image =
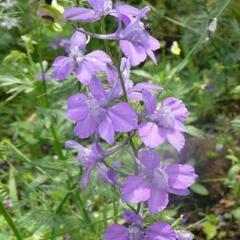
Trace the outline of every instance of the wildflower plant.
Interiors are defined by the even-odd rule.
[[[154,51],[160,48],[160,44],[146,29],[144,23],[150,8],[146,7],[139,9],[124,3],[113,4],[111,0],[88,0],[90,8],[73,7],[67,8],[63,14],[65,19],[88,23],[96,22],[107,15],[111,16],[118,24],[116,31],[108,34],[88,32],[83,28],[77,27],[71,38],[67,41],[66,56],[60,56],[55,59],[52,67],[56,80],[63,81],[72,73],[81,84],[81,90],[68,98],[67,103],[66,117],[74,123],[73,133],[81,142],[70,140],[66,142],[66,147],[73,149],[77,152],[77,160],[84,171],[81,182],[87,188],[92,171],[96,170],[99,179],[112,186],[121,194],[122,201],[126,204],[126,208],[130,206],[131,210],[124,211],[123,215],[124,221],[123,225],[115,223],[107,228],[104,235],[104,240],[156,240],[193,239],[192,234],[175,230],[169,223],[159,221],[149,224],[145,220],[147,216],[156,214],[167,208],[169,201],[169,194],[186,195],[190,192],[188,188],[194,183],[197,176],[192,166],[187,164],[166,163],[157,152],[163,143],[168,143],[178,151],[183,148],[185,141],[184,134],[186,130],[184,123],[188,116],[188,111],[185,105],[181,100],[171,96],[159,102],[157,96],[164,90],[161,86],[147,82],[135,83],[131,76],[131,68],[138,66],[149,57],[157,65]],[[131,149],[130,154],[134,168],[125,170],[121,162],[112,160],[115,154],[125,146]],[[105,43],[107,53],[101,50],[95,50],[89,53],[87,51],[87,43],[93,38],[102,39]],[[120,59],[114,59],[107,41],[117,41],[122,54]],[[86,142],[91,144],[81,145]]]

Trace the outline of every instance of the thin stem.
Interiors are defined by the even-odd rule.
[[[0,213],[2,214],[9,226],[11,228],[15,235],[18,240],[23,240],[23,238],[20,233],[14,222],[9,214],[6,209],[5,209],[3,204],[1,200],[0,202]]]
[[[42,89],[41,87],[43,98],[43,102],[42,104],[44,108],[49,108],[50,106],[48,98],[47,86],[46,83],[45,74],[42,61],[42,54],[41,50],[39,46],[41,44],[38,44],[38,49],[37,47],[38,52],[38,56],[41,70],[42,80]],[[50,131],[53,138],[53,144],[55,151],[58,156],[59,159],[64,160],[64,155],[63,155],[61,146],[55,127],[52,118],[50,118],[51,123],[50,124]],[[41,41],[40,32],[38,32],[38,39],[39,43]]]

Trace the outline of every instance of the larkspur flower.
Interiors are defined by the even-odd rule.
[[[68,8],[65,10],[63,15],[65,19],[70,20],[76,20],[82,22],[94,22],[107,15],[110,15],[117,18],[120,17],[122,21],[126,24],[130,23],[139,13],[140,11],[139,9],[127,4],[123,3],[120,2],[113,5],[112,1],[110,0],[88,0],[89,5],[93,8],[91,9],[79,7],[72,7]]]
[[[105,240],[175,240],[176,238],[175,234],[170,225],[166,223],[159,221],[145,228],[144,228],[143,224],[143,220],[142,217],[137,214],[134,213],[129,211],[125,211],[124,214],[124,220],[126,221],[127,227],[124,226],[119,224],[114,224],[108,227],[105,232],[104,239]]]
[[[102,90],[98,78],[94,78],[90,85],[91,93],[88,97],[86,95],[79,93],[72,96],[67,100],[68,108],[66,114],[68,118],[76,122],[76,126],[74,130],[74,134],[80,138],[84,139],[96,133],[100,135],[100,137],[110,144],[114,143],[115,136],[115,132],[119,132],[123,133],[131,131],[137,128],[138,118],[136,113],[134,109],[127,103],[123,102],[117,103],[113,106],[109,106],[108,99],[103,88]]]
[[[156,59],[153,52],[154,51],[160,48],[160,44],[156,39],[151,36],[145,28],[143,23],[141,21],[142,18],[146,16],[147,12],[151,10],[149,9],[151,8],[145,7],[139,13],[136,18],[132,21],[123,29],[119,30],[118,34],[119,36],[120,42],[119,40],[120,47],[126,57],[130,60],[131,66],[136,66],[145,60],[148,56],[152,59],[154,63],[156,63]]]
[[[102,72],[106,71],[108,64],[112,64],[110,57],[104,52],[100,50],[97,50],[85,55],[84,54],[87,42],[86,35],[79,32],[75,32],[70,40],[69,52],[69,56],[60,56],[56,58],[52,66],[56,79],[62,81],[73,72],[74,72],[79,81],[84,84],[88,84],[93,76],[98,72]]]
[[[91,172],[96,166],[97,164],[101,162],[101,161],[104,157],[104,152],[99,143],[97,142],[92,145],[90,149],[84,147],[78,143],[70,140],[71,141],[67,141],[65,145],[68,148],[75,149],[77,152],[78,153],[77,158],[78,163],[84,168],[84,173],[82,179],[82,183],[85,187],[89,182],[89,176]]]
[[[118,40],[121,49],[125,56],[129,59],[131,66],[137,66],[142,62],[146,60],[148,55],[153,61],[155,63],[157,62],[155,56],[153,52],[160,48],[160,44],[158,40],[151,36],[145,28],[143,22],[142,24],[141,19],[146,17],[146,14],[150,11],[150,7],[146,7],[139,11],[137,16],[133,18],[131,22],[124,27],[126,28],[122,28],[122,23],[121,14],[119,14],[119,21],[118,19],[119,24],[117,29],[115,33],[109,34],[100,34],[92,33],[88,32],[83,29],[77,29],[81,32],[96,38],[108,40]]]
[[[73,20],[77,20],[83,22],[94,22],[98,20],[103,16],[107,15],[111,12],[112,8],[112,1],[110,0],[88,0],[88,2],[92,8],[92,9],[76,7],[71,7],[65,10],[63,15],[65,19]]]
[[[176,98],[171,97],[164,99],[159,109],[157,109],[157,103],[155,95],[148,91],[144,91],[144,103],[146,111],[146,119],[149,119],[145,122],[142,122],[139,126],[138,132],[141,139],[146,146],[154,148],[165,142],[166,140],[174,147],[179,151],[182,149],[185,143],[184,135],[181,133],[187,131],[185,127],[182,122],[187,119],[188,113],[187,109],[182,101]]]
[[[140,162],[141,166],[139,170],[139,175],[135,176],[130,176],[126,178],[123,184],[122,189],[122,197],[124,202],[135,203],[143,202],[148,201],[148,205],[150,213],[154,214],[159,212],[166,208],[169,200],[168,193],[172,193],[178,195],[185,195],[189,194],[188,187],[194,183],[197,176],[194,171],[194,169],[191,165],[185,164],[170,164],[163,166],[162,162],[158,153],[154,150],[142,150],[139,154],[138,158]]]

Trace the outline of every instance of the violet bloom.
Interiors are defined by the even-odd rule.
[[[122,197],[124,202],[134,203],[138,203],[148,201],[149,210],[151,214],[155,214],[161,211],[167,207],[169,201],[168,197],[168,193],[172,193],[178,195],[185,195],[189,194],[189,190],[187,188],[193,184],[197,176],[194,171],[194,169],[191,165],[185,164],[168,164],[167,166],[163,166],[159,154],[154,150],[144,150],[139,153],[140,168],[138,176],[130,176],[126,178],[123,184],[121,192],[122,192]]]
[[[82,145],[74,141],[71,140],[66,142],[65,147],[69,148],[74,149],[77,151],[77,160],[80,166],[82,166],[84,171],[83,176],[81,182],[83,186],[85,186],[89,184],[89,178],[91,173],[95,168],[96,170],[98,179],[106,183],[113,184],[119,184],[119,181],[115,172],[115,171],[118,167],[117,163],[113,163],[111,167],[112,168],[108,168],[103,164],[102,160],[106,158],[111,155],[111,152],[106,152],[108,151],[103,150],[99,142],[96,142],[90,146],[90,148],[83,147]]]
[[[67,102],[68,108],[66,114],[68,118],[76,122],[76,126],[74,130],[74,134],[80,138],[83,139],[87,138],[94,134],[99,134],[101,138],[108,142],[110,144],[114,143],[115,135],[116,132],[125,133],[133,130],[137,128],[138,120],[137,115],[135,111],[128,103],[122,102],[116,104],[112,106],[109,106],[108,101],[105,90],[101,87],[99,79],[94,78],[90,85],[90,89],[91,93],[88,97],[83,94],[79,93],[72,96],[68,98]]]
[[[110,0],[88,0],[88,2],[92,8],[92,9],[77,7],[72,7],[68,8],[65,10],[63,15],[65,19],[70,20],[76,20],[82,22],[94,22],[98,20],[102,17],[108,15],[114,16],[114,17],[118,18],[120,17],[121,19],[126,25],[130,22],[139,14],[140,10],[134,7],[124,3],[118,3],[113,6],[112,1]]]
[[[150,11],[150,7],[146,7],[139,11],[138,15],[128,24],[122,30],[122,21],[125,21],[120,17],[125,16],[120,14],[118,16],[119,20],[119,24],[118,28],[115,33],[105,35],[101,34],[92,33],[88,32],[83,29],[77,29],[79,31],[96,38],[110,40],[119,40],[120,47],[125,56],[129,59],[131,66],[137,66],[142,62],[146,60],[148,55],[156,64],[156,59],[153,52],[160,48],[160,44],[159,41],[151,36],[145,28],[143,22],[142,24],[141,19],[146,17],[146,14]]]
[[[148,7],[144,7],[139,13],[135,19],[131,22],[123,29],[118,32],[119,36],[120,42],[119,40],[120,47],[126,57],[129,59],[132,66],[136,66],[145,60],[148,56],[152,59],[154,63],[156,63],[156,59],[153,52],[154,51],[160,48],[160,44],[156,39],[151,36],[145,28],[143,23],[140,20],[144,17],[145,17],[147,13],[151,9]]]
[[[85,50],[87,41],[85,34],[79,32],[75,32],[70,40],[69,52],[69,56],[60,56],[56,58],[52,66],[54,75],[58,80],[62,81],[73,72],[74,72],[76,76],[80,82],[87,85],[90,81],[93,76],[98,72],[105,72],[108,64],[113,64],[110,58],[105,52],[98,50],[94,51],[88,54],[84,55]]]
[[[92,8],[92,9],[76,7],[71,7],[65,10],[63,15],[65,19],[72,20],[77,20],[81,22],[94,22],[98,20],[103,16],[108,15],[112,10],[112,1],[110,0],[88,0],[88,2]]]
[[[82,181],[81,181],[84,186],[88,185],[89,181],[89,176],[93,169],[99,164],[101,164],[102,159],[106,156],[106,151],[105,153],[98,142],[94,143],[91,147],[92,148],[86,148],[74,141],[67,141],[65,145],[67,148],[71,148],[77,150],[78,154],[77,155],[77,160],[79,164],[83,167],[84,171],[82,179]]]
[[[126,227],[122,225],[118,224],[114,224],[108,227],[105,232],[104,239],[105,240],[175,240],[176,238],[175,234],[170,225],[159,221],[153,224],[146,228],[143,225],[143,220],[141,216],[130,211],[125,211],[124,214],[124,219],[126,222],[128,226]]]
[[[139,126],[138,132],[141,139],[146,146],[154,148],[165,142],[166,140],[174,147],[179,151],[184,147],[185,141],[184,135],[181,133],[187,131],[185,127],[182,122],[188,118],[188,112],[184,104],[181,100],[171,97],[164,99],[159,109],[157,109],[157,103],[155,95],[148,91],[144,91],[144,103],[146,111],[146,116],[145,116],[148,121],[142,122]]]

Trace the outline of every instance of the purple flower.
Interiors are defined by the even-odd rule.
[[[143,23],[141,21],[142,18],[145,18],[147,13],[150,9],[149,7],[145,7],[140,11],[136,17],[128,18],[133,20],[122,29],[122,21],[124,22],[125,20],[120,18],[126,15],[118,14],[119,24],[118,28],[115,33],[105,35],[101,34],[91,33],[88,32],[83,29],[77,29],[81,32],[96,38],[110,40],[119,40],[120,47],[125,56],[129,59],[131,66],[136,66],[142,62],[146,60],[148,55],[156,64],[156,59],[153,51],[154,51],[160,48],[160,43],[156,39],[151,36],[145,28]]]
[[[153,214],[157,213],[161,211],[167,207],[169,201],[168,198],[168,193],[172,193],[178,195],[187,195],[189,192],[187,188],[193,184],[197,176],[194,171],[194,169],[191,165],[183,164],[168,164],[167,166],[163,166],[159,154],[154,150],[144,150],[139,153],[140,169],[138,176],[130,176],[126,178],[123,184],[122,191],[122,197],[124,202],[135,203],[143,202],[148,201],[148,205],[150,213]]]
[[[70,40],[69,55],[67,56],[60,56],[56,58],[53,64],[53,72],[55,76],[58,80],[62,81],[73,72],[74,72],[79,81],[84,84],[88,84],[92,78],[98,72],[105,72],[107,68],[108,64],[113,64],[110,58],[105,52],[98,50],[94,51],[86,55],[84,53],[86,46],[86,35],[79,32],[75,32]]]
[[[144,7],[139,13],[136,18],[132,21],[123,29],[118,32],[119,36],[120,42],[119,40],[120,47],[123,52],[128,59],[129,59],[132,66],[136,66],[145,60],[148,56],[152,59],[155,64],[156,60],[153,51],[154,51],[160,48],[160,45],[158,41],[149,34],[145,28],[143,23],[141,22],[141,18],[145,17],[147,12],[150,11],[150,7]]]
[[[110,0],[88,0],[88,3],[91,5],[92,9],[83,8],[75,7],[71,7],[65,10],[63,15],[65,19],[73,20],[77,20],[83,22],[93,22],[98,20],[103,16],[107,15],[111,12],[112,8],[112,1]]]
[[[114,224],[108,227],[105,232],[104,239],[105,240],[175,240],[176,238],[175,234],[170,225],[159,221],[153,224],[146,228],[144,228],[143,224],[143,220],[139,215],[129,211],[125,211],[124,215],[124,219],[126,222],[128,226],[126,227],[119,224]]]
[[[77,160],[80,165],[84,168],[84,173],[81,181],[84,186],[88,185],[89,181],[89,176],[91,172],[97,165],[98,164],[100,164],[102,160],[106,155],[106,154],[98,142],[94,143],[91,147],[92,148],[86,148],[74,141],[67,141],[65,145],[67,148],[71,148],[77,150],[78,154],[77,155]]]
[[[167,140],[169,143],[179,151],[182,149],[185,143],[184,135],[181,133],[187,131],[185,127],[182,122],[187,119],[188,112],[184,104],[181,100],[171,97],[164,100],[161,105],[159,109],[157,110],[156,96],[148,91],[144,91],[144,103],[146,111],[146,117],[149,121],[144,122],[139,125],[138,133],[141,139],[145,145],[154,148],[158,146]]]
[[[81,22],[94,22],[98,20],[102,17],[108,15],[115,16],[113,17],[120,18],[126,25],[128,24],[138,15],[140,11],[139,9],[124,3],[118,3],[113,6],[112,1],[110,0],[88,0],[88,2],[92,8],[92,9],[83,8],[75,7],[71,7],[65,10],[64,14],[63,14],[65,19],[72,20],[77,20]]]
[[[80,138],[83,139],[87,138],[95,133],[99,134],[101,138],[108,142],[110,144],[114,143],[115,136],[115,132],[119,132],[123,133],[131,131],[137,128],[138,119],[137,115],[135,111],[128,103],[122,102],[116,104],[112,106],[109,106],[107,96],[105,95],[106,93],[99,83],[98,79],[96,78],[90,83],[90,89],[91,93],[88,97],[83,94],[79,93],[72,96],[68,98],[67,102],[68,108],[66,114],[68,118],[76,122],[76,126],[74,130],[74,134]]]

